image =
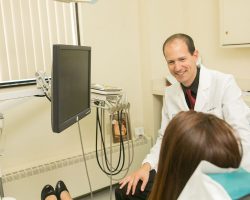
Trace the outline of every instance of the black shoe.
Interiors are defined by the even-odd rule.
[[[58,181],[55,188],[55,192],[57,196],[58,199],[60,199],[60,195],[63,191],[67,191],[68,193],[68,190],[66,186],[63,181],[59,180],[61,181]]]
[[[45,185],[41,192],[41,200],[45,200],[46,198],[47,197],[51,195],[55,195],[56,197],[56,194],[54,188],[50,185]]]

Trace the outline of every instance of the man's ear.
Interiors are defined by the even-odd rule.
[[[195,50],[193,54],[193,55],[195,58],[196,62],[197,62],[199,57],[199,53],[198,50]]]
[[[199,54],[198,50],[195,50],[193,54],[194,57],[195,55],[198,59]]]

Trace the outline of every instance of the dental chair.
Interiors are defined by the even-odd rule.
[[[245,169],[241,168],[235,169],[229,168],[231,169],[226,169],[220,168],[206,161],[202,161],[193,174],[189,180],[177,200],[203,199],[201,200],[250,200],[250,172]]]

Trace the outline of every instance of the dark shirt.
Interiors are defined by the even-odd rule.
[[[196,99],[198,90],[199,82],[200,71],[200,67],[198,65],[197,69],[197,73],[195,78],[192,84],[188,87],[185,87],[182,83],[181,86],[185,96],[185,99],[189,108],[191,107],[190,104],[189,100],[186,93],[186,89],[190,89],[191,91],[192,96]]]

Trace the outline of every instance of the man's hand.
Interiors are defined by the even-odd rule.
[[[149,163],[144,163],[140,168],[129,176],[126,177],[119,182],[120,186],[120,190],[121,189],[127,184],[128,184],[127,187],[126,195],[128,195],[132,188],[132,195],[134,195],[138,181],[141,180],[142,180],[141,191],[144,191],[145,188],[149,178],[149,173],[151,169],[151,167]]]

